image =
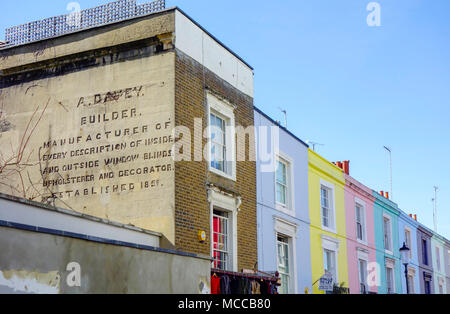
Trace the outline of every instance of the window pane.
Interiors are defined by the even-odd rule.
[[[278,160],[277,176],[276,181],[284,185],[287,185],[287,176],[286,165],[283,163],[279,161]]]
[[[279,203],[286,205],[286,187],[278,183],[276,185],[276,194],[277,200],[275,200]]]

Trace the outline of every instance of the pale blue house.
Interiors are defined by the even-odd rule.
[[[402,294],[402,278],[404,278],[403,266],[400,259],[400,249],[402,245],[400,245],[398,228],[400,211],[397,204],[388,199],[387,193],[381,195],[374,191],[374,195],[376,199],[374,203],[375,247],[376,245],[376,258],[378,266],[378,294]]]
[[[282,285],[279,289],[280,293],[296,294],[311,293],[312,289],[309,206],[308,199],[308,145],[274,121],[255,107],[256,147],[257,159],[257,195],[258,251],[258,270],[269,272],[279,271],[282,281]]]
[[[409,263],[407,269],[407,274],[409,290],[409,294],[420,294],[419,267],[419,253],[417,239],[417,228],[419,225],[417,221],[408,215],[401,211],[398,220],[399,243],[401,247],[404,242],[409,249]],[[406,281],[406,277],[404,273],[405,270],[403,264],[402,267],[403,275],[401,280],[402,284],[402,293],[405,294],[407,293]]]

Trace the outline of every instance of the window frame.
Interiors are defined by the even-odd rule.
[[[292,267],[291,258],[291,248],[290,241],[291,243],[290,237],[280,233],[277,233],[277,269],[280,274],[280,278],[282,278],[281,275],[285,275],[287,278],[287,287],[288,291],[283,291],[283,294],[289,294],[291,289],[291,277],[292,279],[291,271]],[[285,254],[286,254],[288,272],[284,272],[280,269],[280,265],[279,246],[281,245],[285,246],[286,250]],[[279,241],[278,237],[279,238],[282,238],[286,240],[286,242]]]
[[[235,124],[235,120],[234,107],[225,101],[218,98],[210,93],[207,93],[207,100],[208,107],[207,114],[207,139],[208,137],[207,146],[207,157],[208,171],[236,182],[236,147]],[[211,116],[212,114],[224,120],[225,124],[225,136],[226,158],[225,163],[231,164],[224,171],[217,169],[211,165],[212,161],[212,131]]]
[[[295,223],[286,220],[279,217],[274,217],[274,221],[275,225],[274,229],[275,239],[276,244],[279,236],[281,236],[288,239],[289,243],[289,262],[290,260],[289,271],[290,278],[289,285],[289,294],[298,294],[297,269],[297,262],[296,243],[298,227]],[[276,263],[278,269],[278,244],[276,247]]]
[[[335,195],[335,185],[328,182],[322,179],[320,181],[319,195],[320,209],[321,225],[323,230],[336,234],[337,234],[336,217]],[[333,223],[332,227],[328,227],[323,224],[323,220],[324,216],[323,217],[322,196],[322,188],[323,188],[329,192],[329,206],[331,206],[331,208],[330,212],[332,216],[328,219]]]
[[[428,245],[428,240],[425,238],[421,238],[422,256],[422,261],[421,261],[423,265],[430,266],[429,263]]]
[[[367,233],[367,220],[366,215],[367,211],[366,210],[366,206],[365,202],[357,198],[355,198],[355,213],[356,229],[357,227],[356,234],[356,238],[359,243],[366,245],[368,244]],[[362,219],[362,227],[363,239],[359,239],[358,236],[358,228],[357,215],[357,211],[358,205],[361,209],[361,212],[362,216],[361,221]]]
[[[439,246],[436,245],[435,247],[436,261],[437,270],[440,271],[442,271],[441,266],[440,250]]]
[[[216,188],[208,188],[208,201],[210,205],[210,255],[212,259],[214,255],[213,239],[211,239],[214,231],[214,211],[220,211],[228,213],[229,252],[229,266],[227,270],[228,271],[238,272],[238,261],[237,256],[238,256],[237,233],[237,216],[239,208],[241,204],[241,199],[230,196],[222,192]],[[213,269],[214,264],[213,260],[211,263]]]
[[[392,223],[392,217],[386,214],[383,214],[383,230],[384,242],[383,240],[385,252],[391,255],[393,255],[393,242]],[[389,248],[390,249],[386,248],[386,232],[385,219],[388,220],[389,224]]]
[[[216,251],[220,253],[222,253],[226,255],[225,264],[226,267],[224,269],[220,268],[218,268],[226,271],[230,270],[230,268],[226,266],[232,265],[232,260],[229,259],[233,256],[232,255],[231,250],[232,246],[230,234],[230,216],[229,212],[219,209],[215,208],[213,211],[213,222],[214,222],[214,218],[218,217],[217,218],[225,220],[227,222],[226,226],[227,226],[226,234],[222,233],[220,233],[221,234],[225,236],[226,236],[226,246],[227,250],[222,250],[214,248],[214,244],[216,243],[214,240],[216,233],[214,230],[214,223],[213,224],[212,232],[213,238],[212,237],[213,247],[213,255],[212,255],[214,262],[213,260],[214,265],[216,263],[216,259],[214,257]],[[226,217],[215,214],[214,212],[221,212],[222,214],[226,214]],[[217,234],[219,237],[219,232]],[[216,268],[218,267],[213,267]]]
[[[396,284],[395,279],[396,281],[395,269],[396,265],[395,260],[390,258],[386,258],[385,261],[385,274],[386,290],[387,294],[389,294],[388,291],[388,270],[389,268],[392,272],[392,276],[391,280],[392,284],[392,293],[390,294],[395,294],[396,292]]]
[[[295,217],[296,215],[295,211],[294,174],[294,163],[292,159],[287,155],[282,152],[278,152],[276,155],[276,165],[274,173],[274,192],[275,208],[279,211],[291,216]],[[278,164],[279,162],[283,163],[286,168],[286,204],[278,203],[277,196],[277,186],[278,182],[277,178]]]
[[[405,225],[404,232],[405,243],[409,249],[409,259],[411,260],[413,256],[413,252],[412,233],[411,229]],[[407,232],[409,235],[409,242],[411,243],[408,243],[407,238]]]
[[[339,284],[339,252],[340,240],[329,236],[324,234],[321,235],[322,243],[322,262],[324,263],[325,254],[325,250],[331,251],[334,252],[335,260],[335,273],[333,279],[334,279],[334,283]],[[325,274],[325,264],[323,264],[323,269]]]

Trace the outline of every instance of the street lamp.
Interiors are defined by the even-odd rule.
[[[409,255],[410,250],[406,245],[406,243],[403,243],[403,247],[401,248],[400,249],[401,260],[403,265],[405,266],[405,274],[406,284],[407,294],[409,294],[409,290],[408,273]]]

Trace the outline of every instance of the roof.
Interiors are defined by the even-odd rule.
[[[117,24],[138,19],[146,18],[146,17],[159,15],[177,11],[181,13],[209,36],[243,63],[252,70],[255,69],[246,62],[246,61],[220,41],[197,22],[177,6],[142,15],[132,17],[118,21],[113,22],[95,26],[85,28],[68,33],[63,34],[32,41],[22,44],[12,46],[0,47],[0,50],[7,50],[25,46],[38,42],[42,42],[58,38],[69,36],[73,34],[85,32],[89,30],[101,28],[112,25],[117,25]]]
[[[308,148],[309,148],[309,145],[307,144],[291,132],[286,128],[282,126],[276,121],[274,120],[266,114],[261,110],[255,106],[254,105],[254,110],[259,113],[267,119],[274,124],[276,124],[281,129],[287,133],[302,144]]]

